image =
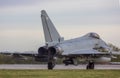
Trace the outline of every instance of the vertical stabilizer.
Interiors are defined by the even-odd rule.
[[[54,26],[52,22],[45,11],[46,10],[42,10],[41,13],[41,18],[44,32],[45,40],[47,42],[58,42],[61,38],[59,34]]]

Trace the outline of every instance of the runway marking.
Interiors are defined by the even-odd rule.
[[[47,65],[35,64],[1,64],[0,67],[0,69],[47,69]],[[53,68],[56,69],[86,69],[86,65],[80,65],[76,66],[72,65],[67,66],[63,65],[57,65]],[[102,69],[100,70],[107,69],[113,69],[120,70],[120,65],[95,65],[95,69]]]

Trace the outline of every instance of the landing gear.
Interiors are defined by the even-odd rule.
[[[55,55],[56,57],[56,49],[53,47],[49,47],[48,50],[48,70],[52,70],[54,68],[56,60]]]
[[[48,62],[48,69],[51,70],[54,68],[56,59],[53,58],[53,56],[51,57],[49,57]]]
[[[48,62],[48,69],[51,70],[54,68],[55,64],[54,62]]]
[[[86,69],[94,69],[94,61],[89,61],[88,66],[87,64]]]
[[[53,55],[49,55],[48,58],[48,70],[52,70],[54,68],[56,60]]]
[[[65,60],[62,62],[66,65],[64,66],[68,66],[69,65],[71,61],[67,60]]]

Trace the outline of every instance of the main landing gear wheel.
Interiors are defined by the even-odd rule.
[[[48,62],[48,69],[51,70],[54,68],[55,64],[56,63],[50,62]]]
[[[86,69],[94,69],[94,61],[89,61],[88,65],[87,65]]]

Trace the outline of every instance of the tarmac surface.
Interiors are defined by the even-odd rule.
[[[0,64],[0,69],[22,69],[20,70],[25,69],[47,69],[47,65],[45,64],[46,65],[40,64]],[[70,65],[66,66],[62,64],[61,65],[57,65],[53,68],[56,69],[86,69],[86,64],[84,65],[77,65],[79,66]],[[120,70],[120,65],[111,65],[107,64],[109,65],[95,65],[95,69],[100,69],[101,70],[105,69],[112,70],[110,69]]]

